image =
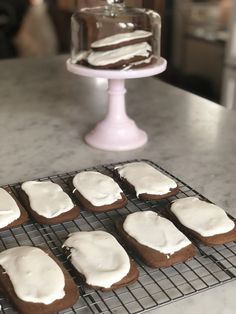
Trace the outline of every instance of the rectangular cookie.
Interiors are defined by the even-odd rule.
[[[114,49],[105,51],[91,51],[88,55],[86,61],[90,66],[96,69],[121,69],[130,65],[131,63],[143,61],[149,58],[153,55],[151,45],[146,42],[139,43]]]
[[[9,249],[0,253],[0,285],[2,289],[2,292],[19,313],[24,314],[40,313],[41,314],[51,314],[56,313],[74,305],[77,301],[79,297],[79,292],[74,282],[65,268],[48,249],[23,246]]]
[[[94,212],[104,212],[116,209],[122,208],[127,205],[127,199],[123,192],[120,188],[118,184],[110,177],[95,171],[84,171],[79,173],[69,182],[72,189],[75,195],[84,208],[89,211]]]
[[[116,222],[116,227],[118,232],[127,245],[134,251],[147,266],[155,268],[164,267],[168,267],[174,264],[185,261],[193,257],[196,253],[196,249],[186,236],[176,228],[172,222],[152,211],[147,211],[145,212],[137,212],[129,215]]]
[[[131,260],[125,250],[111,234],[103,231],[91,231],[89,232],[76,232],[69,235],[63,246],[66,255],[78,273],[83,282],[89,287],[103,291],[109,291],[123,287],[133,283],[138,279],[139,273],[135,262]]]
[[[196,197],[188,197],[186,198],[178,199],[171,204],[170,211],[172,218],[183,230],[191,235],[202,243],[206,245],[211,246],[225,244],[232,241],[236,241],[236,228],[235,221],[228,217],[225,211],[221,208],[215,205],[205,201],[203,201]]]
[[[8,187],[4,188],[0,188],[0,214],[1,212],[0,221],[0,231],[3,231],[8,229],[11,228],[19,226],[24,223],[28,220],[28,215],[26,211],[17,199],[12,190]]]
[[[152,33],[148,31],[142,30],[134,30],[136,31],[121,33],[117,34],[100,39],[96,41],[91,44],[91,48],[95,51],[105,51],[120,48],[129,45],[131,45],[143,42],[148,41],[152,38]]]
[[[162,173],[147,163],[143,162],[133,162],[122,165],[119,165],[115,167],[114,171],[116,175],[124,184],[131,192],[135,193],[138,198],[144,200],[158,200],[162,199],[178,194],[179,188],[176,182],[172,179]]]
[[[78,217],[80,210],[79,206],[74,205],[68,194],[64,192],[62,188],[57,184],[50,181],[29,181],[22,184],[19,194],[23,203],[28,211],[31,215],[38,223],[43,224],[56,224],[72,220]]]

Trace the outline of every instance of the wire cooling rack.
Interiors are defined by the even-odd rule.
[[[189,261],[166,268],[153,269],[146,266],[127,248],[128,253],[136,260],[140,274],[138,281],[130,286],[106,293],[89,289],[81,285],[73,269],[64,255],[61,247],[68,234],[76,231],[105,230],[113,234],[120,240],[114,228],[114,223],[119,217],[136,211],[153,210],[165,215],[165,210],[173,199],[191,196],[197,196],[207,200],[206,198],[162,168],[149,160],[144,161],[171,177],[179,184],[180,191],[177,196],[158,201],[142,201],[138,199],[123,187],[128,200],[127,206],[119,210],[114,210],[110,212],[95,214],[82,210],[79,218],[69,222],[50,226],[37,224],[32,220],[20,227],[14,228],[0,233],[0,251],[13,247],[25,245],[42,246],[48,246],[69,271],[80,289],[81,297],[75,306],[59,313],[68,314],[76,313],[80,314],[93,313],[139,313],[153,309],[225,283],[236,278],[236,242],[210,248],[194,242],[197,248],[197,255]],[[80,171],[75,171],[69,173],[41,178],[40,181],[50,180],[60,185],[69,193],[76,204],[77,202],[67,183],[70,178]],[[0,296],[1,313],[11,314],[16,313],[6,299]],[[115,163],[91,168],[86,170],[95,170],[111,176]],[[8,185],[17,197],[20,183]]]

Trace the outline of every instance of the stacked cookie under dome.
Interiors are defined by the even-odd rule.
[[[152,36],[151,32],[140,30],[136,30],[136,31],[114,35],[99,40],[94,42],[91,46],[92,50],[88,55],[86,59],[87,63],[91,66],[95,68],[106,69],[128,69],[145,65],[151,63],[153,56],[152,47],[149,42]]]
[[[128,70],[143,67],[156,62],[160,56],[160,33],[161,23],[160,16],[155,12],[150,10],[126,7],[121,3],[115,3],[102,7],[97,7],[88,9],[84,9],[74,14],[72,18],[72,63],[81,64],[96,69],[109,69]]]

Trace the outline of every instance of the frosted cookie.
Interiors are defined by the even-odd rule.
[[[157,61],[153,54],[152,41],[152,33],[148,31],[144,30],[136,30],[132,32],[121,33],[110,36],[94,41],[90,46],[88,50],[84,51],[80,51],[77,55],[73,56],[73,63],[77,63],[91,67],[97,69],[109,69],[126,70],[144,67],[153,63]]]
[[[138,271],[135,263],[131,261],[127,253],[114,237],[109,233],[102,231],[92,231],[88,232],[76,232],[71,234],[65,242],[63,246],[68,257],[80,276],[87,286],[104,291],[108,291],[126,286],[137,280],[138,276]]]
[[[235,222],[229,218],[225,211],[221,208],[213,204],[201,200],[196,197],[189,197],[175,200],[171,206],[170,211],[181,225],[196,238],[203,243],[210,246],[215,245],[224,244],[236,240],[236,229]]]
[[[9,300],[19,313],[24,314],[40,313],[41,314],[50,314],[58,312],[74,305],[79,297],[78,289],[70,276],[63,266],[52,254],[49,250],[26,246],[25,246],[8,249],[0,253],[0,285],[5,296]]]
[[[38,181],[29,181],[22,184],[20,194],[22,200],[26,208],[34,218],[38,222],[42,224],[55,224],[75,219],[79,215],[80,211],[79,207],[74,205],[68,194],[66,194],[60,186],[50,181],[46,181],[42,182]]]
[[[19,202],[10,188],[0,188],[0,231],[2,231],[11,228],[16,227],[26,222],[28,218],[28,214]]]
[[[105,51],[91,51],[88,56],[87,59],[88,64],[93,67],[99,69],[121,69],[131,64],[136,62],[140,62],[150,58],[152,54],[152,47],[146,42],[142,42],[144,43],[140,43],[119,48]]]
[[[136,30],[132,32],[131,32],[116,34],[96,41],[91,44],[91,48],[96,51],[103,51],[115,49],[129,45],[135,44],[147,41],[151,39],[152,35],[152,33],[147,31],[141,30]]]
[[[196,254],[195,248],[188,238],[180,231],[175,226],[172,222],[152,211],[148,211],[144,212],[137,212],[129,215],[116,223],[116,226],[118,231],[126,243],[135,251],[145,264],[151,267],[168,267],[176,263],[188,260]]]
[[[115,167],[115,172],[128,188],[135,193],[137,197],[143,200],[159,200],[177,194],[179,190],[177,183],[172,179],[168,177],[150,165],[144,162],[133,162],[129,163]]]
[[[72,183],[72,188],[76,196],[85,209],[95,212],[103,212],[112,210],[124,207],[127,203],[127,199],[117,183],[110,177],[95,171],[84,171],[79,173],[73,178]]]
[[[156,62],[156,58],[151,55],[149,58],[139,61],[135,61],[130,63],[122,68],[123,72],[124,71],[131,69],[138,69],[143,67],[146,66],[150,65]]]

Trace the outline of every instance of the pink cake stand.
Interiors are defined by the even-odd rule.
[[[108,79],[108,110],[104,120],[99,122],[93,130],[85,136],[86,143],[93,147],[104,150],[115,151],[120,151],[136,149],[142,146],[146,143],[148,138],[146,133],[143,130],[139,129],[135,122],[128,117],[126,112],[125,97],[126,90],[125,87],[125,79],[129,79],[153,76],[163,72],[166,69],[167,63],[165,59],[159,58],[156,63],[140,69],[128,70],[97,70],[72,63],[70,59],[67,62],[67,69],[74,74],[89,77],[104,78]]]

